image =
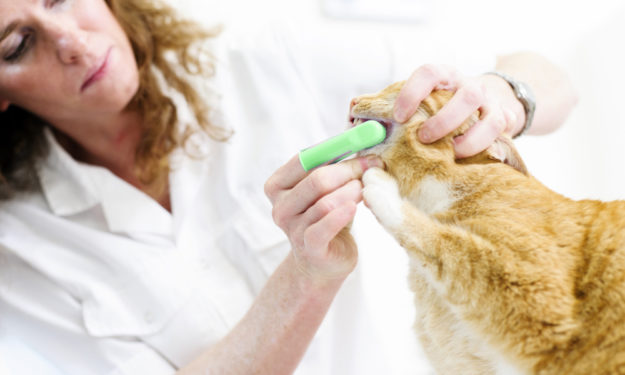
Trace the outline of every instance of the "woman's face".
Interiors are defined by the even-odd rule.
[[[109,9],[104,0],[0,0],[0,111],[12,104],[34,113],[51,122],[74,120],[123,110],[138,89],[139,81],[136,63],[128,38]]]

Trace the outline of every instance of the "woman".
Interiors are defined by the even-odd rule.
[[[1,275],[0,304],[0,337],[14,338],[61,373],[236,373],[287,374],[296,369],[338,291],[356,264],[357,248],[345,227],[353,218],[361,196],[360,177],[367,168],[381,165],[378,159],[355,159],[304,173],[295,156],[272,174],[286,154],[327,136],[321,124],[335,117],[316,88],[315,66],[291,37],[279,36],[213,47],[220,60],[211,83],[220,100],[204,102],[196,78],[214,75],[200,42],[217,34],[179,20],[170,8],[148,0],[84,0],[44,1],[0,0],[0,166],[2,171],[0,222]],[[454,98],[439,115],[430,120],[423,141],[434,141],[480,107],[485,116],[456,144],[459,158],[479,152],[501,133],[518,134],[526,125],[524,109],[505,80],[492,74],[466,79],[451,68],[427,65],[415,70],[397,103],[396,116],[402,122],[433,88],[444,86],[457,90]],[[541,133],[561,123],[574,101],[560,72],[536,55],[522,54],[500,59],[496,68],[535,86],[538,108],[530,132]],[[343,82],[365,83],[360,92],[377,90],[394,78],[382,76],[390,62],[383,58],[369,60],[359,76],[340,71]],[[320,367],[318,350],[311,350],[298,369],[300,373],[326,373],[330,367]],[[264,187],[273,209],[262,198],[262,182],[271,174]],[[535,84],[547,76],[556,84],[545,87]],[[269,222],[271,213],[288,240]]]

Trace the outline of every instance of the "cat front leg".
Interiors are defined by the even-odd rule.
[[[449,302],[470,314],[477,312],[481,315],[487,312],[483,305],[494,306],[490,300],[493,286],[490,281],[497,266],[499,256],[495,247],[488,241],[462,228],[438,222],[421,211],[408,200],[401,197],[395,179],[383,170],[373,167],[364,173],[363,180],[364,187],[363,196],[365,203],[384,227],[410,255],[422,276]],[[469,311],[478,306],[482,306],[474,311]]]
[[[480,237],[463,229],[441,223],[431,218],[417,208],[408,200],[401,197],[396,180],[386,172],[378,168],[371,168],[364,173],[363,180],[364,187],[363,196],[365,203],[383,226],[412,256],[417,258],[428,273],[427,278],[436,283],[438,288],[444,288],[446,296],[458,303],[466,302],[468,294],[479,293],[486,294],[489,286],[484,284],[482,279],[475,273],[477,269],[490,269],[487,253],[495,250],[491,244]],[[472,293],[465,293],[470,289]]]
[[[509,249],[493,243],[462,226],[442,223],[428,216],[409,201],[400,196],[398,187],[393,177],[379,169],[370,169],[363,176],[365,202],[379,221],[409,254],[412,260],[412,272],[417,272],[422,280],[432,287],[458,318],[501,350],[495,357],[516,358],[514,367],[530,369],[543,354],[566,345],[576,327],[570,313],[570,302],[559,299],[559,303],[545,305],[544,301],[554,300],[550,284],[540,280],[514,266]]]
[[[379,168],[370,168],[364,174],[362,180],[364,185],[363,196],[365,203],[374,214],[383,227],[392,234],[402,225],[403,219],[402,207],[405,203],[399,193],[398,187],[394,178]]]
[[[441,224],[435,221],[415,207],[411,202],[400,195],[396,180],[390,175],[381,169],[377,168],[371,168],[365,172],[362,179],[364,184],[363,197],[366,204],[386,230],[393,235],[400,244],[408,250],[415,250],[422,253],[430,253],[430,248],[424,245],[432,241],[423,241],[430,237],[438,237]],[[437,251],[427,256],[434,255]]]
[[[461,241],[473,241],[464,237],[465,233],[446,234],[445,227],[418,209],[407,199],[402,198],[395,179],[381,169],[370,169],[363,176],[364,189],[363,194],[365,202],[381,224],[386,228],[407,251],[411,259],[411,286],[417,297],[420,317],[417,321],[423,345],[438,373],[494,374],[496,366],[482,349],[481,339],[464,328],[463,317],[474,316],[476,326],[484,326],[483,322],[488,322],[489,307],[494,307],[493,303],[471,303],[467,297],[477,291],[472,285],[476,280],[465,281],[466,277],[458,274],[471,275],[467,262],[460,259],[463,255],[457,245]],[[484,302],[484,296],[492,295],[486,289],[480,297],[473,294],[472,298],[480,299]],[[452,241],[454,245],[435,239],[444,237]],[[450,305],[450,299],[455,301]],[[446,253],[452,254],[450,258]]]

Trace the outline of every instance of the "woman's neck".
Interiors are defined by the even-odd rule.
[[[148,186],[142,183],[135,173],[136,159],[136,151],[144,131],[142,117],[136,112],[124,112],[108,119],[99,119],[89,124],[84,123],[73,125],[65,123],[62,129],[56,126],[58,142],[77,160],[90,164],[105,167],[120,178],[149,195],[166,209],[171,212],[168,187],[157,194]]]

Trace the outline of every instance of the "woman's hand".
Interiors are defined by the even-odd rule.
[[[357,205],[362,199],[362,184],[360,180],[365,170],[371,167],[384,167],[381,159],[375,157],[359,158],[317,168],[310,172],[305,172],[296,155],[269,178],[265,185],[265,192],[273,206],[273,220],[287,235],[291,243],[296,263],[302,274],[316,282],[321,282],[345,278],[355,267],[357,260],[357,248],[351,235],[346,228],[355,215]]]
[[[474,155],[488,148],[500,134],[506,133],[510,136],[517,134],[523,126],[525,115],[522,105],[516,98],[506,81],[494,75],[484,75],[477,77],[464,77],[455,69],[440,65],[424,65],[417,69],[406,82],[395,103],[394,116],[396,121],[403,123],[415,113],[421,101],[436,89],[450,90],[455,92],[453,98],[435,115],[425,121],[419,133],[419,139],[425,143],[431,143],[441,138],[458,127],[474,112],[479,109],[481,114],[480,118],[465,134],[454,139],[456,156],[462,158]]]

